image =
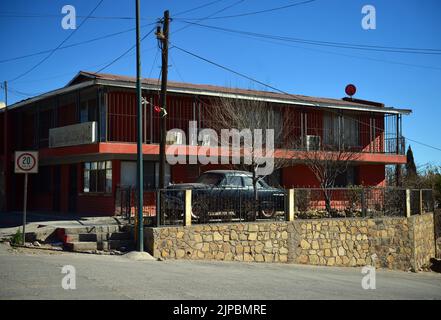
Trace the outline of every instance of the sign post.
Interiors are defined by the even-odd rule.
[[[23,234],[22,242],[23,246],[25,243],[26,220],[27,204],[27,196],[28,174],[31,173],[38,173],[38,152],[34,151],[15,151],[15,173],[24,174],[24,188],[23,211],[23,227],[22,236]]]

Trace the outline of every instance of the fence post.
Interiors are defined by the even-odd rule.
[[[365,190],[363,187],[361,190],[361,199],[362,213],[362,217],[366,217],[367,210],[366,203]]]
[[[192,213],[192,190],[185,190],[185,198],[184,217],[184,226],[190,226],[192,222],[191,217],[192,219],[191,211]]]
[[[421,216],[423,213],[423,191],[421,188],[419,191],[419,212]]]
[[[411,215],[411,191],[410,189],[406,189],[406,217],[410,217]]]
[[[288,203],[287,207],[288,211],[287,217],[287,221],[294,221],[295,203],[295,189],[289,189],[288,192]]]

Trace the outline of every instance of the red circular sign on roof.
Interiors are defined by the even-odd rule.
[[[349,96],[353,96],[356,92],[356,88],[355,85],[351,84],[348,84],[345,89],[345,93]]]

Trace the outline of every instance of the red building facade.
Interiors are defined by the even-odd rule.
[[[0,110],[0,130],[3,136],[0,140],[0,201],[2,210],[20,210],[23,196],[23,176],[14,174],[13,158],[15,150],[38,150],[40,157],[39,173],[29,177],[29,210],[101,215],[111,215],[115,213],[116,193],[119,186],[134,186],[136,179],[136,111],[135,78],[80,72],[66,87],[29,99],[19,102]],[[293,145],[289,152],[293,159],[300,159],[310,146],[308,140],[324,143],[338,143],[337,137],[345,137],[358,155],[345,176],[338,180],[341,185],[385,186],[385,165],[405,164],[405,143],[401,131],[401,115],[410,114],[410,110],[398,109],[367,101],[344,99],[327,99],[193,84],[169,82],[167,102],[167,129],[178,128],[188,133],[189,121],[196,121],[198,128],[211,128],[207,108],[213,107],[213,100],[221,97],[235,99],[258,99],[266,102],[275,122],[275,128],[282,117],[289,120],[289,128],[282,128],[293,141],[302,141],[302,146]],[[145,190],[154,190],[158,183],[159,125],[160,115],[154,111],[154,106],[159,104],[159,89],[157,80],[143,79],[143,145]],[[298,164],[277,170],[270,178],[272,183],[286,188],[293,187],[317,186],[318,182],[306,165],[298,160]],[[201,172],[221,167],[217,165],[179,164],[167,167],[167,180],[174,183],[194,181]]]

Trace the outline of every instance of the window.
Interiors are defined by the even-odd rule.
[[[83,180],[84,186],[83,190],[86,194],[90,192],[111,193],[112,191],[112,161],[102,161],[100,162],[90,162],[84,163],[84,176]]]
[[[198,178],[197,183],[205,184],[210,185],[217,185],[222,181],[223,177],[223,176],[218,174],[212,173],[204,173]]]
[[[225,186],[232,187],[242,187],[242,181],[240,176],[236,176],[232,175],[233,176],[227,176]]]
[[[356,183],[356,171],[355,167],[351,166],[349,166],[346,171],[340,174],[336,177],[335,183],[335,187],[345,187],[353,185],[357,184]]]
[[[80,121],[81,123],[85,122],[96,121],[97,119],[97,93],[95,89],[90,89],[92,90],[86,90],[80,93]]]

